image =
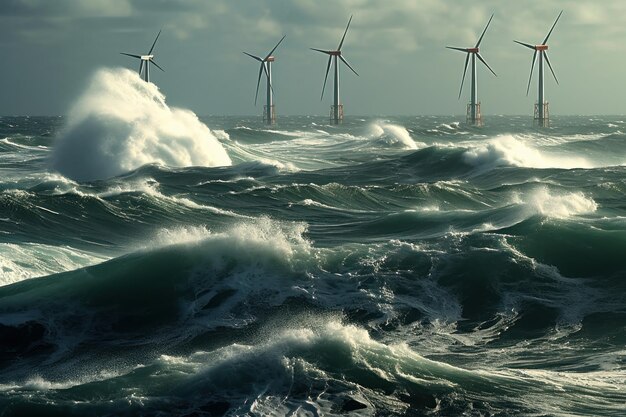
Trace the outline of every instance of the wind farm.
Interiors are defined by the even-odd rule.
[[[550,122],[549,111],[549,103],[545,101],[544,74],[544,61],[546,62],[557,84],[559,83],[551,64],[547,53],[548,47],[547,43],[563,12],[561,11],[541,44],[535,45],[518,41],[513,41],[519,44],[534,51],[533,55],[526,96],[529,93],[532,77],[537,56],[539,56],[538,69],[538,89],[537,102],[534,108],[534,120],[537,125],[541,127],[549,127]]]
[[[48,416],[157,417],[313,416],[404,417],[494,416],[611,417],[623,415],[626,402],[626,85],[623,81],[626,50],[626,2],[614,0],[439,1],[309,0],[272,1],[12,0],[0,3],[0,311],[0,417]]]
[[[446,46],[446,48],[466,54],[458,98],[461,98],[469,66],[470,68],[470,97],[467,105],[465,120],[467,124],[480,127],[484,122],[481,109],[481,103],[478,98],[478,81],[477,60],[481,62],[493,75],[497,77],[496,73],[480,53],[483,40],[491,24],[495,14],[491,15],[475,45],[471,47]],[[559,84],[547,54],[548,47],[547,42],[563,12],[561,11],[541,44],[535,45],[515,40],[513,41],[534,51],[527,91],[528,96],[536,59],[539,54],[538,75],[538,96],[533,118],[535,126],[542,127],[550,127],[548,104],[545,100],[544,73],[544,60],[547,64],[557,84]],[[332,50],[315,48],[308,49],[328,55],[328,59],[320,99],[323,99],[331,67],[333,68],[333,100],[330,111],[330,123],[335,125],[343,123],[344,117],[344,108],[340,98],[340,61],[348,67],[355,75],[359,75],[345,57],[342,50],[353,16],[351,15],[342,36],[337,48]],[[257,104],[261,79],[264,75],[265,81],[266,98],[263,108],[262,119],[265,124],[272,125],[276,123],[276,113],[274,99],[274,89],[272,81],[272,65],[275,59],[274,53],[287,35],[283,36],[264,58],[244,51],[243,53],[259,63],[259,68],[254,103]],[[154,60],[154,49],[162,31],[159,31],[150,49],[146,55],[139,55],[121,52],[121,54],[135,58],[140,59],[139,74],[146,82],[150,82],[150,63],[163,70]]]

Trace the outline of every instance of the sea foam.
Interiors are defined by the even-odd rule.
[[[406,128],[402,126],[381,122],[376,122],[369,125],[370,132],[369,136],[373,139],[379,139],[383,140],[390,145],[400,145],[405,149],[409,149],[413,150],[418,149],[418,145],[410,135]]]
[[[594,213],[598,207],[597,203],[591,198],[579,192],[556,194],[544,187],[535,190],[524,198],[515,197],[516,202],[526,207],[531,213],[553,218],[566,218],[577,215],[588,214]]]
[[[103,255],[97,255],[92,253],[80,251],[69,246],[54,246],[36,243],[25,243],[21,244],[4,243],[0,245],[0,287],[35,277],[48,275],[80,268],[101,262],[107,258]]]
[[[550,155],[540,151],[526,144],[522,140],[509,135],[504,135],[492,139],[468,150],[463,155],[464,161],[472,165],[487,168],[491,168],[497,166],[515,166],[531,168],[560,168],[564,169],[581,168],[591,168],[592,164],[584,158]]]
[[[87,89],[70,111],[68,124],[56,142],[52,158],[52,167],[67,177],[80,181],[86,181],[113,177],[150,163],[172,166],[223,166],[232,164],[230,158],[215,136],[191,111],[167,106],[163,95],[154,84],[145,82],[135,73],[128,69],[99,69],[93,77]]]
[[[202,243],[216,246],[213,251],[218,257],[224,254],[246,258],[257,248],[268,253],[273,257],[285,260],[290,260],[298,254],[308,255],[312,252],[311,242],[304,237],[308,227],[306,223],[294,222],[283,222],[263,216],[255,219],[247,219],[236,222],[224,230],[220,231],[213,231],[204,226],[185,226],[160,229],[155,236],[151,237],[146,248],[157,248],[180,244],[198,244]]]

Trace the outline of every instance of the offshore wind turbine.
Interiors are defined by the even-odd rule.
[[[161,33],[161,29],[157,35],[149,51],[146,55],[140,55],[125,53],[120,54],[128,56],[135,58],[140,59],[139,74],[141,76],[143,72],[145,82],[150,82],[150,63],[154,65],[162,71],[164,71],[154,60],[153,50],[154,50],[157,41]]]
[[[547,42],[563,12],[561,10],[555,21],[542,43],[538,45],[533,45],[515,40],[513,41],[534,51],[527,91],[527,95],[528,95],[537,54],[539,56],[538,73],[538,97],[537,102],[534,107],[534,121],[541,127],[549,127],[549,113],[548,102],[545,101],[544,78],[544,59],[558,85],[559,83],[551,64],[547,54],[548,47]]]
[[[262,74],[265,72],[266,78],[266,104],[264,108],[263,118],[266,124],[274,124],[276,120],[275,108],[273,102],[273,90],[271,78],[271,64],[275,61],[275,57],[272,55],[277,48],[287,35],[284,35],[271,51],[263,58],[244,52],[243,53],[260,62],[260,66],[255,97],[255,107],[257,102],[259,87]]]
[[[482,125],[482,118],[480,108],[480,102],[477,101],[477,96],[478,94],[477,87],[476,57],[496,76],[496,74],[480,54],[480,45],[487,30],[495,14],[492,14],[478,41],[474,47],[464,48],[447,46],[446,48],[459,51],[466,53],[466,56],[463,75],[459,95],[459,99],[461,97],[463,86],[467,71],[467,68],[471,57],[471,89],[470,102],[467,107],[466,118],[467,122],[478,126]]]
[[[352,19],[352,15],[348,23],[342,38],[337,49],[335,50],[326,50],[311,48],[310,49],[329,55],[327,66],[321,97],[322,100],[331,64],[332,62],[334,65],[334,96],[333,105],[331,106],[330,119],[331,123],[338,124],[343,121],[343,106],[340,102],[339,91],[339,59],[353,72],[358,76],[359,75],[346,60],[342,54],[341,50]]]

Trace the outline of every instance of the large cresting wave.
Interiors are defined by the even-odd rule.
[[[231,165],[231,160],[222,146],[206,125],[205,126],[191,110],[167,107],[164,96],[154,84],[144,82],[136,73],[126,69],[117,68],[113,69],[105,68],[96,72],[89,86],[70,111],[68,124],[57,140],[52,158],[52,166],[65,176],[80,181],[104,179],[119,175],[150,163],[179,167],[190,166],[220,166]]]

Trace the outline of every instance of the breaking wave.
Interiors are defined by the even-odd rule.
[[[594,165],[583,157],[571,156],[572,157],[551,155],[540,151],[526,144],[521,140],[510,135],[503,135],[490,140],[487,142],[467,150],[464,154],[464,160],[469,164],[486,168],[490,168],[498,166],[514,166],[532,168],[561,168],[565,169],[580,168],[590,168]]]
[[[402,126],[383,122],[375,122],[369,126],[371,138],[384,141],[388,145],[393,145],[400,146],[404,149],[414,150],[419,148],[418,144],[413,139],[406,128]]]
[[[230,158],[213,133],[190,110],[167,107],[164,96],[154,84],[145,82],[134,72],[124,69],[100,69],[93,77],[89,86],[70,111],[68,124],[56,142],[51,162],[54,169],[66,176],[79,181],[86,181],[113,177],[150,163],[179,167],[188,166],[222,166],[231,164]]]

